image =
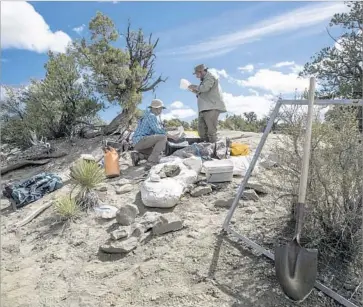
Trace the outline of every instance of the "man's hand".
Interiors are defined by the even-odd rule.
[[[194,85],[189,85],[188,88],[191,92],[195,93],[199,92],[197,90],[198,86]]]

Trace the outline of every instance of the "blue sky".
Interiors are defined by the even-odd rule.
[[[180,79],[184,78],[195,84],[198,82],[192,74],[194,65],[205,63],[220,80],[229,113],[241,114],[247,111],[255,111],[260,117],[267,113],[275,96],[281,94],[287,98],[292,97],[296,89],[303,91],[308,85],[308,81],[297,78],[297,73],[313,54],[322,48],[334,44],[325,29],[332,15],[347,9],[342,2],[116,2],[1,2],[1,84],[15,86],[26,85],[31,78],[44,78],[44,65],[47,60],[46,51],[50,49],[61,53],[69,41],[87,34],[87,25],[96,12],[100,11],[112,18],[120,31],[125,31],[129,18],[134,29],[141,27],[146,35],[151,33],[160,40],[157,50],[156,71],[169,79],[156,89],[156,96],[164,101],[168,109],[165,114],[166,118],[178,117],[184,120],[190,120],[196,117],[196,99],[194,95],[179,88]],[[109,121],[120,112],[119,107],[112,107],[101,113],[102,118]],[[153,93],[145,93],[141,107],[145,108],[153,97]]]

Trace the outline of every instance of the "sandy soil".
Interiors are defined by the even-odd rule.
[[[51,207],[33,221],[16,232],[9,232],[10,227],[44,204],[70,191],[69,185],[16,212],[12,211],[7,200],[1,199],[1,239],[2,243],[1,264],[1,307],[50,307],[149,306],[221,306],[249,306],[280,307],[297,305],[286,298],[280,290],[275,278],[273,264],[264,257],[253,252],[234,238],[221,233],[222,224],[241,178],[235,178],[233,182],[208,195],[196,198],[186,195],[172,211],[184,219],[185,229],[153,238],[124,257],[99,253],[99,246],[104,243],[115,220],[105,222],[95,218],[94,214],[86,215],[68,226],[60,222]],[[288,212],[288,205],[272,203],[271,195],[267,195],[258,202],[244,201],[244,206],[236,211],[232,221],[234,229],[245,234],[269,233],[265,240],[274,239],[274,228]],[[69,148],[70,155],[47,166],[20,170],[5,176],[2,180],[25,178],[44,169],[59,173],[66,179],[70,163],[82,153],[100,154],[100,139],[80,140],[77,145]],[[141,201],[138,184],[134,183],[134,190],[124,195],[117,195],[111,183],[100,196],[104,202],[118,207],[127,203],[137,204],[141,214],[147,211]],[[336,306],[334,302],[314,289],[308,299],[298,306]],[[123,178],[135,178],[142,174],[142,167],[137,168],[124,166]],[[255,148],[261,134],[246,133],[241,140]],[[269,144],[274,143],[275,137],[270,135]],[[228,133],[232,136],[240,135],[240,132]]]

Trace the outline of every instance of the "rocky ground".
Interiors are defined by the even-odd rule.
[[[143,167],[132,167],[129,160],[125,159],[122,166],[122,177],[106,181],[99,194],[102,201],[117,208],[132,204],[138,208],[138,218],[140,222],[145,212],[157,212],[161,215],[173,213],[183,222],[183,227],[176,231],[158,235],[152,235],[127,254],[106,254],[100,250],[116,227],[116,220],[100,219],[92,212],[69,224],[61,222],[51,207],[31,222],[14,232],[10,231],[13,226],[41,206],[69,192],[70,184],[13,213],[7,200],[1,199],[1,236],[2,243],[1,264],[1,307],[43,307],[154,306],[235,306],[273,306],[280,307],[297,305],[283,295],[276,281],[273,264],[263,256],[255,253],[234,238],[221,233],[222,225],[241,178],[235,177],[232,183],[222,185],[211,193],[196,197],[186,194],[174,209],[148,209],[142,203],[139,190],[139,179],[143,172]],[[268,195],[260,195],[254,200],[243,201],[243,206],[237,210],[232,220],[233,229],[255,238],[263,239],[266,243],[275,241],[276,227],[281,226],[289,211],[289,204],[275,203],[269,189]],[[83,153],[100,155],[100,138],[91,140],[79,140],[74,146],[64,142],[61,146],[70,154],[42,167],[32,167],[10,173],[3,177],[3,181],[25,178],[43,170],[56,172],[66,180],[70,164]],[[334,302],[314,289],[312,293],[300,306],[336,306]],[[261,135],[246,132],[240,140],[255,149]],[[131,186],[121,193],[119,188],[125,184],[125,179],[130,180]],[[276,141],[276,136],[270,135],[268,145]],[[241,132],[228,132],[229,136],[239,136]],[[254,180],[260,180],[258,175]]]

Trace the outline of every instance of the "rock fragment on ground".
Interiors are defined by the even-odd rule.
[[[102,192],[106,192],[108,189],[108,187],[106,183],[103,183],[101,184],[94,189],[97,191]]]
[[[116,207],[108,205],[101,205],[99,206],[94,208],[94,210],[96,214],[97,217],[105,219],[112,219],[116,217],[116,214],[118,210]]]
[[[251,181],[252,182],[247,182],[246,187],[247,188],[255,190],[257,193],[266,194],[268,194],[268,190],[261,184],[257,182]]]
[[[139,221],[139,223],[143,225],[144,226],[146,230],[148,230],[152,228],[159,222],[161,221],[161,214],[157,212],[153,212],[149,211],[143,215]]]
[[[135,249],[137,249],[136,248],[138,244],[138,238],[132,236],[124,240],[110,241],[109,242],[105,244],[100,246],[100,250],[101,250],[106,253],[115,254],[121,254],[128,253]]]
[[[129,233],[127,227],[122,227],[120,228],[115,230],[111,232],[111,239],[116,240],[122,239],[128,237]]]
[[[132,224],[135,220],[136,217],[139,213],[137,206],[130,204],[125,204],[127,205],[123,205],[117,212],[116,215],[116,219],[119,224],[123,226],[127,226]]]
[[[131,184],[131,180],[123,178],[119,180],[115,183],[114,184],[114,185],[119,186],[123,186],[129,184]]]
[[[116,189],[116,194],[121,195],[121,194],[125,194],[133,190],[133,185],[129,184],[126,184]]]
[[[163,214],[160,218],[160,220],[152,229],[154,235],[161,235],[166,233],[175,231],[179,230],[183,228],[183,222],[176,214],[172,213],[166,213],[168,214]]]
[[[205,185],[207,186],[198,186],[192,189],[190,193],[192,197],[200,197],[200,196],[208,194],[212,192],[212,187],[209,185]]]
[[[243,194],[242,198],[246,200],[258,201],[259,199],[259,197],[255,191],[251,189],[252,190],[245,190],[243,193]]]

